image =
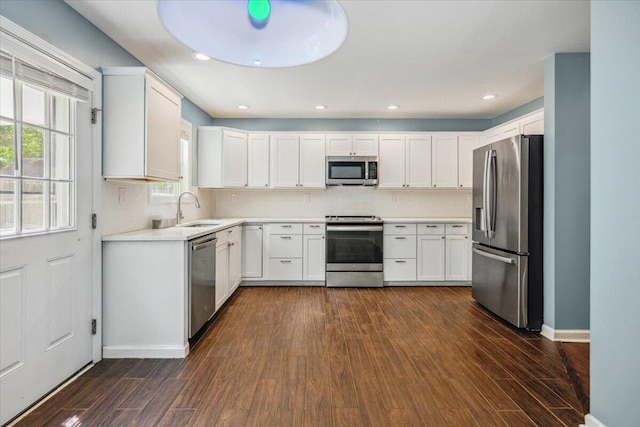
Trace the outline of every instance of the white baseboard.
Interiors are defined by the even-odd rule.
[[[185,358],[189,352],[189,345],[183,346],[103,346],[103,358],[107,359],[112,358]]]
[[[598,420],[592,415],[588,413],[585,417],[585,423],[584,425],[580,425],[580,427],[606,427],[606,425]]]
[[[581,342],[586,343],[590,342],[590,330],[557,330],[552,328],[547,325],[543,324],[541,328],[540,334],[545,337],[553,341],[572,342]]]

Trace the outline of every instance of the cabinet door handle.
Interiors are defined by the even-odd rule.
[[[461,228],[464,226],[462,225],[452,225],[453,228]]]
[[[310,228],[318,228],[321,226],[317,225],[310,225]]]
[[[281,228],[290,228],[293,226],[289,225],[281,225]]]
[[[281,239],[291,240],[293,238],[290,236],[281,236]]]
[[[291,263],[291,260],[280,260],[281,263]]]
[[[406,261],[404,260],[396,260],[395,263],[406,263]]]
[[[426,225],[427,228],[436,228],[439,226],[435,225]]]
[[[396,225],[395,228],[406,228],[406,226],[404,225]]]
[[[406,237],[395,237],[396,240],[402,240],[406,239]]]

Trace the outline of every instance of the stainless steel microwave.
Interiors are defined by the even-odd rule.
[[[374,186],[378,185],[378,158],[366,156],[327,156],[326,179],[326,185],[351,185]]]

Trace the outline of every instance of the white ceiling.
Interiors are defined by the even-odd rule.
[[[523,1],[340,0],[349,20],[349,33],[343,46],[330,56],[315,63],[291,68],[265,69],[237,66],[213,60],[205,62],[194,60],[191,50],[168,33],[158,18],[156,0],[66,0],[71,6],[211,116],[221,118],[492,118],[543,95],[543,77],[544,59],[554,52],[586,52],[590,50],[589,1]],[[498,94],[496,99],[486,102],[480,98],[487,93]],[[321,111],[313,109],[318,104],[328,105],[328,109]],[[393,112],[385,108],[395,103],[401,107]],[[250,110],[238,110],[240,104],[250,105]]]

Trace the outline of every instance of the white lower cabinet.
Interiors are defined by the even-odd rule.
[[[445,280],[450,281],[466,281],[471,280],[471,248],[469,232],[469,226],[466,224],[446,224],[446,257]]]
[[[324,281],[326,268],[325,261],[325,240],[324,229],[322,234],[305,234],[303,237],[303,280],[308,281]]]
[[[383,249],[383,261],[384,281],[416,281],[416,224],[384,224]]]
[[[302,259],[303,255],[302,238],[302,224],[284,224],[269,224],[268,250],[269,256],[269,271],[268,280],[275,281],[301,281],[303,277]]]
[[[241,227],[236,226],[229,229],[220,231],[216,233],[217,240],[216,245],[216,311],[220,308],[239,286],[241,279],[241,243],[242,239],[241,234]]]
[[[263,278],[263,225],[243,225],[242,252],[242,279],[247,280],[257,280]]]
[[[441,281],[445,280],[445,235],[419,235],[417,241],[417,280],[424,281]]]

